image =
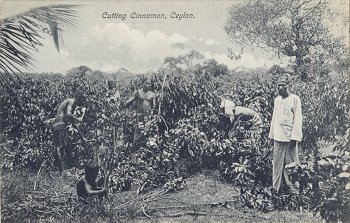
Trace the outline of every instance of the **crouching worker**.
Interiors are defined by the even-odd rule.
[[[234,102],[231,101],[232,97],[230,99],[229,95],[225,95],[226,97],[221,99],[223,100],[222,101],[220,107],[224,109],[224,113],[229,117],[232,124],[232,130],[233,130],[230,135],[232,138],[235,134],[236,127],[238,126],[239,122],[240,121],[241,121],[245,122],[249,129],[249,133],[250,137],[255,139],[257,143],[258,142],[259,142],[261,136],[263,123],[262,124],[262,120],[260,116],[257,112],[250,108],[240,106],[236,106]]]
[[[96,164],[86,164],[85,169],[85,175],[78,181],[76,185],[77,191],[78,199],[82,201],[86,201],[87,198],[97,196],[101,198],[102,198],[107,195],[107,191],[106,188],[102,188],[102,186],[104,182],[103,178],[99,178],[97,181],[97,178],[99,170],[99,166]]]

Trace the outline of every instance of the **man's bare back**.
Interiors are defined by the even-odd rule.
[[[59,117],[64,117],[68,116],[67,112],[72,112],[74,103],[74,99],[73,98],[69,98],[65,100],[60,104],[60,105],[58,109],[57,114],[56,116]]]
[[[249,108],[240,106],[235,106],[234,111],[234,115],[237,116],[241,116],[241,120],[243,121],[247,121],[251,119],[255,116],[255,111]]]

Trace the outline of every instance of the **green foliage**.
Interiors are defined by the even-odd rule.
[[[232,6],[229,12],[229,16],[226,23],[225,30],[231,40],[236,44],[243,46],[248,46],[257,47],[270,50],[278,55],[293,59],[292,67],[294,72],[303,81],[314,79],[316,74],[320,76],[326,76],[330,70],[327,71],[328,65],[341,57],[342,51],[346,48],[338,38],[332,35],[332,32],[328,24],[334,24],[337,17],[336,12],[332,12],[328,1],[288,0],[273,0],[267,1],[253,0],[238,3]]]
[[[53,161],[53,149],[51,141],[51,129],[43,121],[54,116],[60,101],[72,94],[77,89],[84,89],[88,96],[87,110],[83,123],[79,126],[72,127],[73,133],[78,129],[86,138],[98,140],[92,144],[82,144],[75,146],[74,151],[77,168],[89,159],[97,159],[101,167],[101,172],[108,180],[108,187],[113,191],[124,191],[137,186],[139,194],[156,187],[162,186],[171,191],[183,189],[186,177],[206,168],[219,169],[221,179],[240,187],[240,200],[247,206],[265,211],[276,209],[290,210],[311,209],[318,211],[329,221],[336,219],[343,219],[347,213],[345,208],[348,203],[348,185],[339,171],[348,161],[348,155],[344,155],[349,147],[348,135],[349,111],[349,91],[346,87],[349,83],[347,78],[333,79],[325,79],[313,84],[295,81],[292,91],[301,96],[304,118],[302,147],[308,166],[294,169],[296,180],[301,186],[299,195],[288,195],[268,189],[271,184],[272,173],[271,154],[272,147],[268,135],[274,100],[276,93],[274,88],[273,77],[262,72],[247,77],[236,73],[218,78],[201,72],[197,73],[162,71],[151,75],[151,85],[157,96],[157,104],[152,115],[139,120],[138,127],[146,142],[138,149],[131,147],[136,123],[136,115],[133,111],[119,107],[107,100],[112,90],[105,82],[84,77],[80,79],[31,80],[22,84],[13,83],[13,87],[17,90],[22,107],[5,94],[1,96],[5,109],[1,110],[1,120],[5,125],[5,136],[14,143],[4,146],[3,168],[38,168],[44,160]],[[252,108],[261,114],[263,122],[262,135],[256,138],[252,137],[248,123],[240,122],[234,136],[229,139],[230,126],[227,119],[219,108],[220,96],[227,91],[234,91],[236,104]],[[336,143],[338,151],[343,151],[340,157],[321,157],[319,140]],[[131,95],[133,90],[140,88],[146,76],[141,76],[127,86],[122,86],[120,90],[123,102]],[[327,211],[336,199],[338,205],[336,213]],[[72,133],[72,141],[79,141],[78,135]],[[336,164],[321,166],[322,160]]]
[[[38,47],[42,45],[42,38],[48,35],[53,38],[53,40],[58,51],[59,51],[59,36],[62,36],[63,30],[76,28],[77,22],[76,13],[77,5],[60,4],[60,5],[44,6],[30,9],[7,18],[2,18],[0,21],[0,47],[2,54],[0,62],[0,83],[2,86],[1,93],[5,93],[5,89],[9,92],[13,93],[13,89],[8,85],[17,77],[16,72],[21,73],[22,68],[28,69],[32,64],[32,53],[38,51]]]
[[[311,166],[307,164],[301,165],[290,165],[289,168],[292,181],[299,183],[301,194],[309,198],[315,212],[320,212],[321,216],[328,222],[335,222],[339,220],[346,222],[350,215],[349,209],[350,199],[350,195],[349,191],[350,187],[350,175],[349,162],[350,154],[347,140],[339,140],[333,150],[334,152],[328,155],[321,157],[315,161],[316,165]],[[349,139],[349,130],[345,135]]]

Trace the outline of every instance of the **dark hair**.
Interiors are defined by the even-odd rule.
[[[85,172],[89,172],[98,170],[99,168],[100,167],[96,164],[97,165],[91,164],[86,164],[85,167]]]
[[[98,174],[99,168],[98,164],[94,162],[86,164],[84,170],[85,168],[85,179],[91,184],[95,184],[95,180],[96,180]]]

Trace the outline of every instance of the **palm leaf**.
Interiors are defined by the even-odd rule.
[[[75,29],[78,23],[77,16],[76,17],[78,5],[54,5],[35,8],[28,10],[14,16],[0,20],[0,84],[4,87],[9,87],[11,82],[23,68],[28,70],[33,59],[31,54],[38,51],[37,47],[42,45],[40,41],[44,38],[44,36],[49,34],[53,39],[56,47],[59,53],[59,38],[63,29]]]

